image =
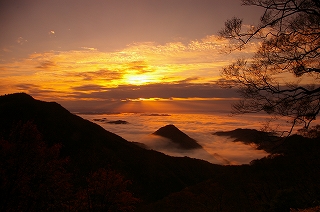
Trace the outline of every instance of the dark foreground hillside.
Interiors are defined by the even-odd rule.
[[[52,148],[60,152],[59,157],[52,157],[56,160],[65,159],[69,164],[65,164],[66,172],[72,175],[71,179],[74,191],[79,187],[86,186],[86,181],[89,176],[102,168],[114,171],[121,174],[124,178],[130,181],[128,188],[135,197],[140,199],[140,204],[144,204],[158,200],[173,192],[176,192],[188,186],[204,181],[220,173],[221,166],[210,164],[209,162],[188,158],[178,158],[170,157],[158,152],[141,148],[134,144],[125,140],[118,136],[105,130],[98,125],[83,119],[71,113],[55,102],[45,102],[33,99],[31,96],[23,93],[0,96],[0,137],[2,141],[1,157],[5,160],[8,153],[4,147],[12,144],[19,145],[39,137],[48,145],[48,151]],[[6,174],[8,175],[8,182],[12,176],[12,170],[8,169]],[[9,166],[9,163],[1,165]],[[16,155],[20,154],[18,149]],[[30,135],[31,130],[33,134],[37,135]],[[59,148],[55,147],[58,143]],[[5,201],[0,197],[1,201]],[[11,192],[10,189],[6,192]],[[5,196],[5,193],[0,192]]]
[[[195,159],[170,157],[156,151],[146,150],[108,131],[97,125],[72,114],[57,103],[38,101],[25,93],[0,96],[0,173],[0,211],[290,211],[290,208],[306,208],[320,205],[320,138],[308,139],[295,135],[281,142],[275,154],[263,159],[253,161],[250,165],[234,166],[221,166]]]

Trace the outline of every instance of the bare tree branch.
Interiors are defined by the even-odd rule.
[[[292,132],[294,126],[300,124],[309,127],[310,123],[318,116],[320,109],[320,4],[318,0],[242,0],[243,5],[252,6],[256,6],[265,9],[260,19],[260,24],[251,27],[247,30],[243,29],[243,20],[235,17],[227,21],[224,29],[220,31],[220,36],[233,40],[234,49],[243,49],[250,42],[257,40],[261,41],[261,45],[252,59],[248,62],[244,60],[239,60],[232,64],[224,68],[221,72],[222,78],[221,82],[222,86],[239,88],[239,92],[242,98],[242,100],[233,106],[234,113],[242,113],[259,112],[264,111],[271,115],[283,117],[287,117],[292,124],[292,128],[288,132]]]

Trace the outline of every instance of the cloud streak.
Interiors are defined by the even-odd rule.
[[[83,81],[89,81],[100,80],[105,82],[122,79],[123,75],[122,73],[116,71],[101,69],[102,70],[84,72],[76,73],[72,73],[66,74],[67,76],[72,77],[77,77],[82,78]]]
[[[113,99],[126,100],[143,98],[147,99],[152,98],[166,99],[181,98],[195,98],[202,99],[209,98],[207,99],[218,98],[238,98],[236,91],[231,89],[227,90],[221,89],[218,85],[214,84],[210,84],[178,83],[160,83],[158,84],[151,84],[139,86],[129,85],[125,85],[119,86],[115,88],[110,88],[102,86],[96,85],[85,85],[73,87],[73,91],[78,92],[77,98],[89,98],[91,97],[95,99]],[[93,91],[91,92],[82,92],[83,91]]]

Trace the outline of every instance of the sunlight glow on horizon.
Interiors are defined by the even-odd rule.
[[[26,92],[35,95],[44,94],[53,95],[58,98],[67,99],[72,99],[72,95],[80,93],[87,94],[94,92],[99,92],[125,85],[135,85],[137,86],[158,83],[177,83],[186,82],[199,84],[206,83],[215,83],[219,78],[219,72],[222,67],[228,64],[235,58],[251,55],[255,48],[253,48],[247,52],[236,52],[227,55],[220,53],[228,42],[212,35],[200,40],[191,41],[186,44],[179,42],[169,43],[162,45],[150,42],[142,43],[135,43],[120,51],[110,52],[102,52],[96,49],[82,46],[82,50],[60,51],[53,51],[41,53],[34,53],[23,59],[9,63],[4,63],[0,64],[0,78],[5,78],[0,88],[1,94],[17,92]]]
[[[152,76],[151,76],[144,74],[139,74],[133,75],[129,74],[124,76],[124,79],[128,84],[133,85],[139,85],[148,84],[154,82],[158,82],[161,80],[152,79]]]
[[[79,0],[58,1],[54,0],[40,1],[29,1],[19,0],[2,2],[1,24],[3,31],[0,41],[0,95],[21,92],[29,94],[35,98],[47,101],[54,101],[78,108],[84,105],[95,106],[88,101],[99,103],[107,101],[107,105],[119,104],[126,99],[148,101],[154,98],[164,99],[171,98],[180,103],[187,98],[202,98],[212,102],[211,98],[232,98],[236,96],[234,91],[228,91],[222,92],[215,83],[220,80],[220,69],[238,58],[250,58],[257,44],[249,45],[247,49],[226,54],[225,47],[231,45],[230,41],[219,38],[216,33],[223,27],[226,20],[233,16],[243,17],[245,25],[252,26],[264,10],[252,9],[232,0],[201,1],[191,0],[159,1],[155,0],[119,1],[99,1],[94,4],[87,0]]]

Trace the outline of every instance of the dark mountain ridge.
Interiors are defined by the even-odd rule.
[[[287,138],[280,137],[272,133],[260,131],[253,129],[243,129],[239,128],[234,130],[228,131],[221,131],[213,133],[214,135],[223,136],[227,136],[233,139],[234,142],[242,142],[246,144],[257,144],[257,149],[261,149],[271,154],[293,154],[291,153],[299,154],[299,150],[301,152],[310,145],[314,145],[308,142],[311,140],[302,138],[302,136],[295,134]],[[302,143],[298,140],[305,140],[306,145],[302,145]]]
[[[262,149],[269,153],[276,153],[277,151],[276,149],[282,139],[279,137],[268,132],[259,131],[255,129],[243,129],[239,128],[234,130],[228,131],[220,131],[213,133],[214,135],[223,136],[227,136],[233,139],[234,142],[242,142],[246,144],[250,144],[253,143],[257,145],[258,149]]]
[[[205,161],[184,157],[180,158],[171,157],[155,151],[143,149],[133,143],[129,142],[117,135],[107,131],[100,126],[73,114],[57,103],[37,100],[24,93],[17,93],[8,95],[0,96],[0,138],[7,138],[15,125],[20,122],[24,123],[31,121],[35,124],[45,140],[50,145],[58,143],[62,144],[61,154],[70,158],[73,169],[77,171],[77,176],[85,176],[89,173],[101,167],[108,167],[119,171],[132,181],[132,190],[145,201],[153,201],[162,198],[170,193],[180,190],[187,186],[193,185],[197,183],[215,176],[223,167],[211,164]]]

